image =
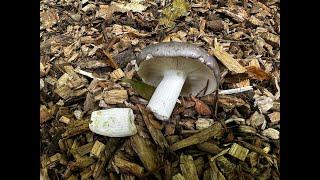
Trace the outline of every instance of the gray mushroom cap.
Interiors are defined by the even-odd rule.
[[[194,95],[198,95],[200,96],[209,94],[217,89],[220,76],[220,71],[217,63],[214,57],[210,55],[203,49],[195,45],[187,43],[177,42],[160,42],[162,43],[155,44],[148,46],[141,51],[137,58],[137,63],[139,66],[138,74],[142,79],[146,83],[153,86],[157,86],[161,81],[163,76],[163,72],[168,69],[174,69],[186,72],[188,74],[184,85],[181,92],[181,96]]]

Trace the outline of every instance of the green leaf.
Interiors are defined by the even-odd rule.
[[[129,83],[136,92],[142,97],[148,100],[151,98],[155,90],[155,87],[152,86],[142,82],[141,81],[133,80],[125,78],[121,81],[124,82]]]

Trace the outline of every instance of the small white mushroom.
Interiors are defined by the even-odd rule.
[[[111,137],[122,137],[131,136],[137,133],[137,130],[134,121],[135,118],[132,109],[128,108],[113,108],[111,109],[101,110],[92,112],[91,117],[91,121],[92,121],[89,125],[90,130],[95,133],[101,135]]]

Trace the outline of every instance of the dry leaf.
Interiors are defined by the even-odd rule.
[[[247,68],[246,66],[247,72],[245,73],[248,73],[251,78],[256,79],[262,81],[262,80],[266,80],[270,79],[271,75],[270,77],[270,74],[267,73],[261,69],[253,66],[248,66]]]
[[[47,29],[51,28],[54,25],[59,21],[59,16],[56,9],[50,8],[52,9],[49,9],[40,13],[41,22],[43,27]]]
[[[245,9],[239,6],[233,5],[231,6],[227,7],[229,8],[224,7],[220,9],[219,9],[216,11],[224,14],[230,17],[234,20],[240,23],[246,21],[244,20],[248,19],[248,15],[246,11],[244,10]]]
[[[232,109],[236,107],[245,106],[250,107],[245,101],[240,98],[234,97],[236,96],[228,95],[219,95],[218,103],[223,106],[223,107],[228,109]]]
[[[212,113],[209,107],[204,102],[193,97],[192,98],[195,102],[195,110],[196,110],[198,114],[203,115],[210,115]]]
[[[225,51],[224,51],[222,47],[219,43],[215,42],[215,47],[212,49],[210,49],[212,54],[217,57],[217,59],[221,61],[229,70],[238,73],[244,73],[246,70],[242,65],[229,54]]]

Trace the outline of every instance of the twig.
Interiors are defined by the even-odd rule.
[[[230,94],[239,93],[247,91],[253,90],[252,86],[245,86],[247,87],[242,87],[233,89],[223,90],[219,91],[219,94],[224,94],[222,95]]]

